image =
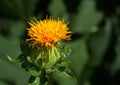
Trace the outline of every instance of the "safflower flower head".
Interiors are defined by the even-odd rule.
[[[72,32],[68,30],[70,29],[68,28],[66,23],[64,23],[64,20],[59,20],[59,17],[58,20],[53,19],[53,17],[49,17],[51,18],[47,18],[43,20],[37,21],[37,19],[34,23],[34,21],[29,22],[30,27],[27,29],[27,36],[30,37],[25,40],[28,41],[32,42],[33,45],[38,46],[42,46],[46,48],[47,49],[51,48],[53,44],[57,44],[55,43],[59,44],[61,40],[68,40],[72,39],[70,37]]]

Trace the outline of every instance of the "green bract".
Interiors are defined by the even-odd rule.
[[[21,50],[22,53],[19,56],[16,60],[16,61],[20,63],[22,67],[23,68],[31,74],[31,78],[29,80],[29,85],[47,85],[48,83],[49,78],[51,75],[51,74],[55,73],[59,74],[59,75],[64,77],[75,78],[72,72],[69,68],[69,64],[71,63],[67,60],[67,56],[70,54],[71,50],[71,49],[64,45],[59,45],[54,44],[49,50],[45,50],[47,49],[40,47],[42,48],[38,48],[27,42],[21,42],[20,46]],[[10,60],[14,60],[12,59],[9,57]]]

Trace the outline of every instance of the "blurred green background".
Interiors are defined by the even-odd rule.
[[[74,80],[61,77],[57,76],[54,76],[52,82],[54,83],[51,85],[120,85],[120,31],[120,0],[0,0],[0,85],[27,85],[27,84],[30,74],[27,72],[18,65],[16,63],[12,63],[8,60],[6,56],[8,55],[16,59],[21,52],[20,51],[19,45],[21,40],[25,38],[25,31],[28,26],[28,22],[35,17],[39,20],[40,19],[45,19],[48,14],[48,16],[52,16],[55,18],[60,17],[60,19],[64,19],[66,23],[68,21],[70,22],[68,26],[73,32],[72,39],[71,41],[67,41],[66,44],[73,48],[68,60],[72,61],[70,67],[76,75],[78,79],[78,83]]]

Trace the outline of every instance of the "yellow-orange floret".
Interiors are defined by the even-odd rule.
[[[70,40],[71,38],[70,39],[71,33],[72,32],[68,30],[70,29],[67,27],[67,23],[66,25],[62,20],[61,22],[58,18],[58,20],[54,20],[53,18],[49,18],[49,19],[42,20],[35,22],[32,21],[28,24],[30,24],[30,28],[27,29],[27,34],[29,37],[30,38],[26,39],[26,41],[30,41],[35,45],[39,45],[47,47],[45,48],[49,48],[51,47],[53,43],[59,43],[60,40]]]

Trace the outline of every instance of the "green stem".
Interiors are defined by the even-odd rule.
[[[48,85],[48,77],[47,79],[46,71],[43,69],[41,73],[41,75],[40,79],[41,85]]]
[[[31,76],[29,80],[29,85],[48,85],[48,78],[46,74],[46,71],[45,70],[41,70],[41,75],[39,76]]]

